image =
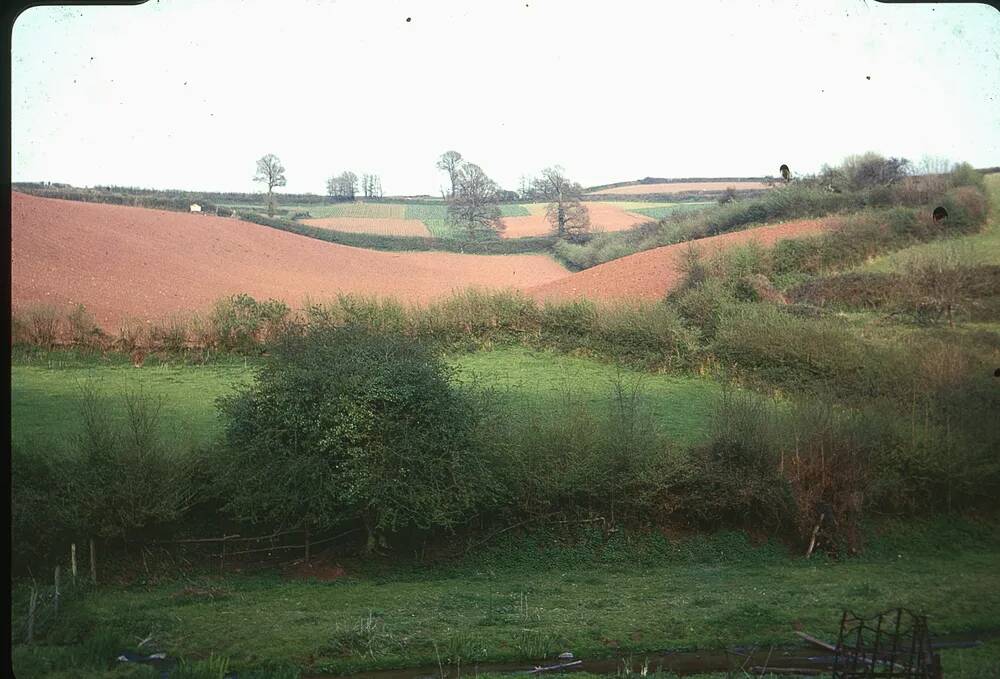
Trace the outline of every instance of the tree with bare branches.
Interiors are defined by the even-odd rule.
[[[349,171],[345,171],[339,175],[331,177],[327,181],[327,188],[328,194],[332,197],[339,198],[354,201],[358,186],[358,178],[356,174]]]
[[[549,203],[546,210],[546,216],[551,225],[556,236],[569,240],[579,240],[587,234],[590,225],[588,208],[582,203],[583,188],[577,183],[569,180],[560,166],[553,166],[543,170],[540,176],[533,181],[534,194]]]
[[[274,154],[267,154],[257,160],[257,171],[253,181],[266,183],[268,192],[268,212],[269,216],[273,216],[275,208],[275,202],[273,192],[274,187],[286,186],[285,169],[281,163],[280,159]]]
[[[437,168],[448,173],[451,186],[451,191],[448,197],[454,197],[456,192],[459,171],[463,162],[461,154],[456,151],[450,150],[441,155],[436,165]]]
[[[453,224],[465,230],[470,239],[496,237],[505,228],[498,202],[499,186],[485,174],[479,166],[465,162],[456,172],[454,190],[448,205],[448,220]]]
[[[382,198],[382,189],[379,175],[368,173],[363,173],[361,179],[361,186],[362,192],[365,198]]]

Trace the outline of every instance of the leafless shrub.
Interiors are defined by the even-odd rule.
[[[32,345],[50,349],[54,346],[59,335],[60,327],[60,313],[56,308],[50,305],[37,305],[28,308],[23,316],[24,327],[28,343]]]
[[[128,352],[134,352],[146,345],[148,338],[148,332],[145,324],[138,320],[130,318],[123,318],[119,323],[116,343],[121,350]]]
[[[209,349],[215,347],[218,343],[218,337],[213,324],[210,319],[205,318],[202,314],[196,313],[189,318],[189,329],[194,345],[200,349]]]
[[[151,339],[158,346],[168,351],[180,351],[186,347],[188,339],[188,323],[186,319],[179,315],[174,314],[161,323],[154,324],[150,330]]]
[[[99,341],[101,333],[92,314],[88,312],[83,304],[77,304],[68,317],[68,321],[71,338],[74,344],[82,346],[91,346]]]

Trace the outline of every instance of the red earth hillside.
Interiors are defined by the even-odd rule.
[[[243,292],[260,299],[277,298],[297,308],[307,296],[314,300],[330,299],[340,292],[396,297],[404,301],[423,302],[449,294],[452,290],[473,286],[493,288],[529,288],[566,275],[566,270],[546,255],[486,256],[439,252],[383,252],[338,245],[231,218],[41,198],[14,192],[12,198],[12,304],[15,309],[34,304],[48,304],[64,309],[81,302],[106,329],[125,318],[152,321],[178,312],[205,311],[220,297]]]

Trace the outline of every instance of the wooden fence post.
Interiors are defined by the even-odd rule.
[[[91,574],[92,578],[92,582],[95,586],[97,583],[96,560],[95,546],[95,542],[93,538],[89,539],[90,562]]]
[[[71,571],[74,583],[75,585],[77,573],[76,550],[76,546],[75,543],[71,543]]]
[[[305,562],[308,566],[310,559],[310,529],[307,527],[305,530],[305,546],[304,544],[305,552]]]
[[[34,624],[37,602],[37,588],[33,585],[30,597],[29,604],[26,638],[26,642],[30,645],[33,641]]]
[[[59,611],[60,589],[60,566],[56,564],[54,575],[54,612],[57,616]]]
[[[219,566],[220,575],[224,572],[224,564],[226,549],[226,536],[223,536],[221,548],[220,559],[220,568]]]

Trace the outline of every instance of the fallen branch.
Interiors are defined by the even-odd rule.
[[[829,651],[837,652],[836,646],[827,642],[823,641],[804,632],[799,631],[795,631],[795,634],[806,641],[814,645]]]
[[[818,669],[798,668],[764,667],[754,666],[751,671],[760,672],[762,677],[765,673],[778,674],[803,675],[813,676],[811,675],[819,675],[823,673],[823,671]]]
[[[563,669],[577,666],[582,664],[583,660],[578,660],[570,662],[549,666],[541,667],[537,666],[532,670],[528,671],[528,674],[532,674]]]

